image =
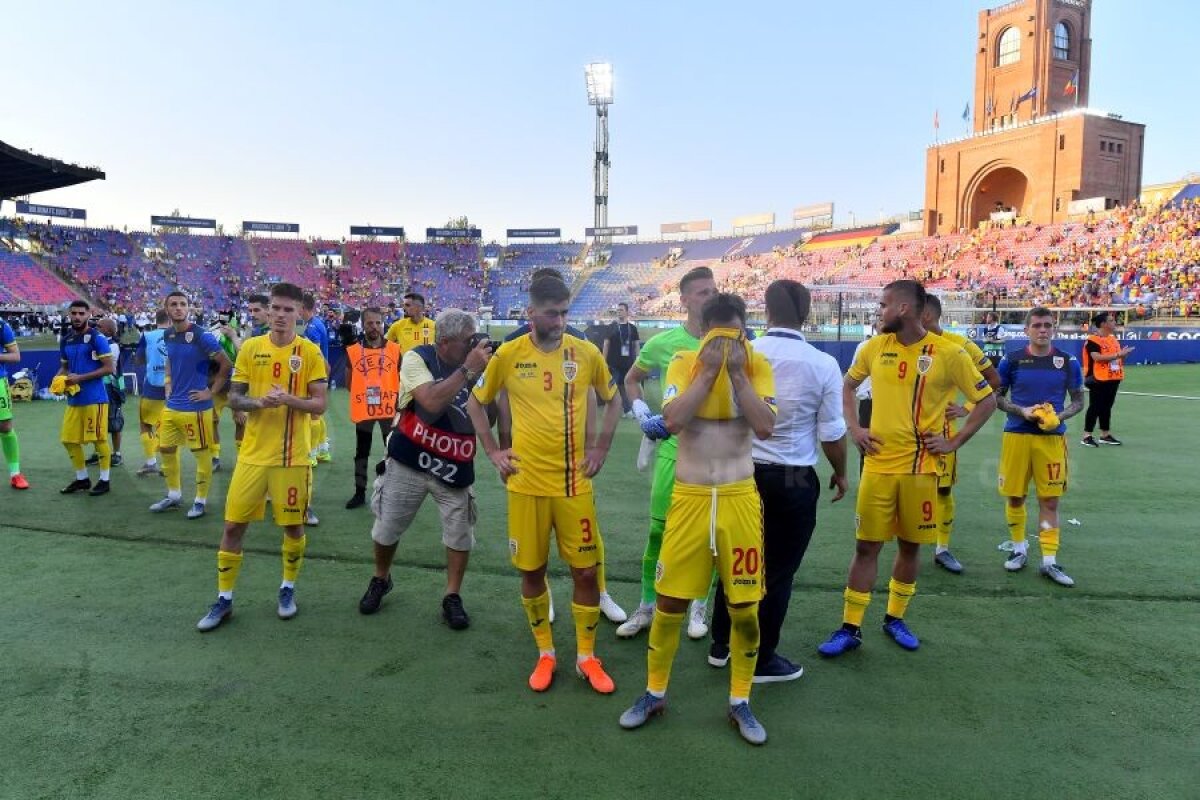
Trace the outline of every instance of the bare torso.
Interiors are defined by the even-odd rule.
[[[728,420],[710,420],[696,417],[691,420],[678,435],[678,447],[675,477],[677,482],[696,485],[716,486],[751,478],[754,472],[751,451],[752,434],[748,423],[741,417]]]

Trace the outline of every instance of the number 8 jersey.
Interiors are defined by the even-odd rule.
[[[309,397],[309,383],[327,380],[325,361],[318,346],[305,338],[297,336],[287,345],[277,348],[266,334],[248,339],[239,351],[230,382],[248,384],[248,397],[256,398],[264,396],[277,384],[287,393],[303,399]],[[310,415],[282,405],[272,408],[255,410],[249,414],[241,450],[238,455],[239,462],[261,466],[298,466],[307,463],[310,446]]]
[[[943,459],[926,452],[922,437],[924,433],[942,434],[947,404],[956,400],[959,391],[974,403],[991,394],[991,389],[961,346],[928,332],[922,339],[908,346],[903,345],[892,333],[876,335],[862,347],[847,374],[855,380],[871,379],[873,403],[870,427],[871,434],[882,442],[876,455],[866,455],[864,471],[885,474],[939,474]]]

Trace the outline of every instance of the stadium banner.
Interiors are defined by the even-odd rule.
[[[451,239],[481,239],[481,231],[477,228],[426,228],[426,239],[438,238]]]
[[[216,229],[216,220],[212,219],[151,215],[151,226],[172,227],[201,228]]]
[[[831,201],[827,203],[815,204],[795,208],[793,212],[793,220],[797,221],[809,219],[814,219],[826,217],[832,217],[834,213],[834,205]]]
[[[1200,341],[1200,328],[1192,327],[1138,326],[1116,331],[1114,335],[1120,341],[1142,342],[1155,341]],[[1000,326],[999,338],[1006,341],[1026,340],[1026,336],[1023,326],[1014,324],[1005,324]],[[1077,341],[1086,339],[1090,332],[1082,330],[1067,330],[1060,326],[1054,333],[1054,340],[1068,340]],[[984,334],[984,326],[978,325],[957,331],[982,341]]]
[[[561,228],[532,228],[528,229],[506,229],[506,238],[561,238]]]
[[[242,221],[242,232],[294,233],[300,233],[300,227],[298,223],[269,222],[255,221]]]
[[[732,227],[736,229],[748,227],[767,226],[773,226],[775,223],[775,215],[773,212],[741,216],[733,219],[732,223]]]
[[[350,225],[350,236],[375,236],[404,238],[405,234],[403,227],[378,226],[360,226]]]
[[[16,201],[16,213],[42,216],[86,220],[87,216],[86,209],[82,209],[36,204],[23,201]]]
[[[699,232],[712,232],[712,220],[699,220],[697,221],[670,223],[665,223],[660,225],[660,234],[666,234],[688,233]]]
[[[613,236],[634,236],[638,234],[638,226],[634,225],[630,226],[613,226],[597,228],[585,228],[585,236],[598,236],[602,237]]]

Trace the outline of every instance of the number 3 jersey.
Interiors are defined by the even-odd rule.
[[[310,383],[327,380],[325,361],[318,346],[305,338],[297,336],[287,345],[278,348],[272,343],[269,334],[247,339],[238,354],[230,383],[248,384],[247,396],[254,398],[264,397],[276,385],[286,392],[302,399],[308,399]],[[238,455],[239,462],[261,466],[297,466],[307,464],[310,448],[310,414],[281,405],[276,407],[256,410],[249,414],[241,450]]]
[[[594,388],[600,400],[607,402],[617,393],[615,383],[599,349],[586,340],[564,334],[559,347],[549,353],[536,348],[530,333],[504,344],[495,354],[474,389],[475,398],[482,404],[491,403],[502,390],[507,390],[513,425],[513,451],[518,457],[516,474],[508,479],[507,489],[516,493],[548,497],[569,497],[592,492],[591,482],[583,473],[589,388]]]
[[[866,456],[864,471],[885,474],[940,474],[943,458],[927,453],[921,435],[925,433],[942,434],[947,404],[956,400],[959,392],[975,403],[990,395],[992,390],[961,346],[930,333],[911,345],[905,346],[891,333],[875,336],[863,345],[847,374],[855,380],[871,379],[873,403],[870,427],[871,434],[880,441],[878,454]]]
[[[421,345],[407,351],[402,358],[401,380],[403,389],[399,404],[401,410],[396,430],[387,440],[387,450],[390,458],[412,469],[429,474],[455,488],[466,488],[474,483],[473,461],[476,448],[475,430],[465,410],[471,387],[464,386],[441,413],[435,414],[427,411],[417,403],[413,390],[429,383],[437,383],[453,377],[459,368],[445,365],[438,359],[434,345]]]

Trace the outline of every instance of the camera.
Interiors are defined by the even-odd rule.
[[[470,340],[470,348],[475,349],[482,342],[490,339],[487,333],[479,332],[473,334]],[[488,350],[493,353],[497,343],[489,341]]]

